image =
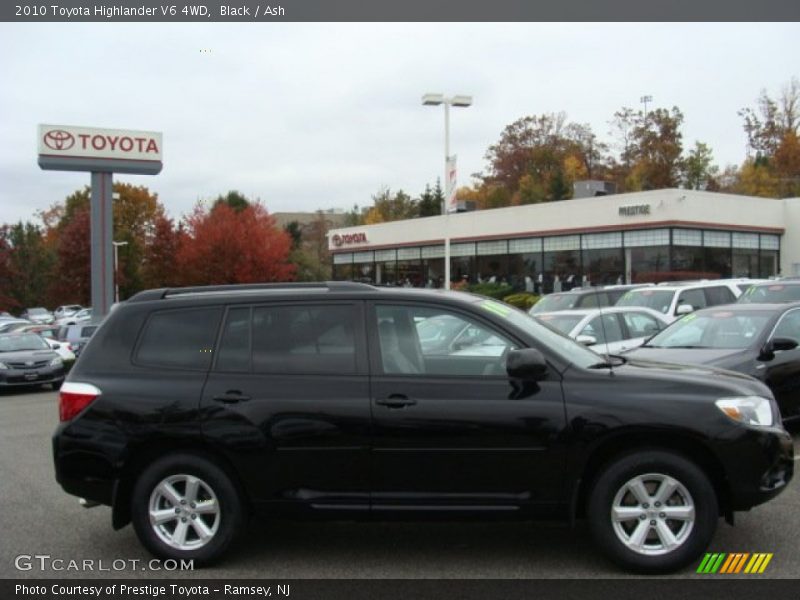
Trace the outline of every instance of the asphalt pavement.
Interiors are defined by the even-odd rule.
[[[255,520],[224,562],[215,567],[184,572],[156,570],[160,565],[148,563],[152,557],[143,550],[130,526],[118,531],[112,530],[109,507],[80,508],[77,499],[64,493],[54,479],[51,451],[51,435],[58,421],[57,392],[30,391],[0,394],[0,578],[170,577],[195,578],[557,578],[561,579],[623,577],[627,575],[601,557],[593,546],[585,524],[573,530],[565,525],[544,523],[484,522],[294,522]],[[747,513],[737,513],[735,528],[720,521],[709,552],[768,552],[774,555],[762,578],[800,578],[800,484],[796,478],[780,497]],[[675,577],[696,576],[690,567]]]

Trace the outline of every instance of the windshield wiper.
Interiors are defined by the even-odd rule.
[[[594,369],[611,368],[620,366],[628,362],[627,358],[619,355],[606,355],[610,360],[593,364],[587,368]]]

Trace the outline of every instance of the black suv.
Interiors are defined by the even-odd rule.
[[[253,512],[345,518],[455,514],[477,517],[588,519],[594,538],[605,553],[624,567],[645,572],[673,571],[694,561],[712,539],[719,518],[760,504],[782,492],[793,474],[793,448],[769,389],[752,378],[726,371],[602,358],[504,303],[464,293],[375,287],[358,283],[335,282],[324,284],[253,285],[151,290],[136,295],[111,314],[88,343],[60,392],[60,423],[52,440],[57,479],[66,491],[93,503],[111,504],[115,529],[132,522],[141,542],[155,555],[204,563],[220,557]]]

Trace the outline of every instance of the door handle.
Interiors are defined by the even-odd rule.
[[[236,390],[228,390],[223,394],[212,397],[214,401],[229,404],[237,403],[241,401],[245,401],[250,400],[250,396],[243,395],[240,391]]]
[[[406,396],[398,394],[394,394],[384,398],[375,399],[376,404],[390,408],[402,408],[408,406],[415,405],[417,401]]]

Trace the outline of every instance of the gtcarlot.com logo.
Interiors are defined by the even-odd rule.
[[[706,553],[704,558],[697,569],[697,573],[704,574],[763,574],[767,566],[773,557],[773,553]]]

